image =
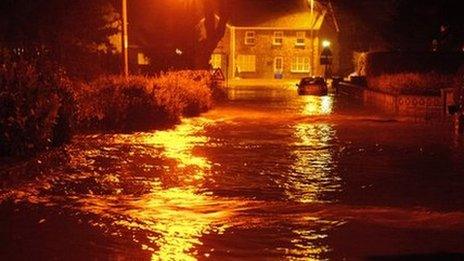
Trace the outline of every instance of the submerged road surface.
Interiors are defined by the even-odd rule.
[[[176,129],[133,134],[78,136],[57,155],[35,160],[1,173],[4,180],[0,194],[0,260],[247,260],[354,260],[410,254],[464,253],[464,148],[462,138],[454,136],[446,124],[414,123],[398,122],[368,110],[344,97],[299,97],[293,88],[236,88],[229,91],[231,101],[198,118],[186,119]]]

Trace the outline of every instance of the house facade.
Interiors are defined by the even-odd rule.
[[[338,68],[338,26],[335,20],[331,18],[329,10],[324,5],[317,5],[312,12],[309,6],[304,3],[290,10],[283,10],[268,8],[262,8],[251,6],[246,10],[271,10],[267,13],[245,14],[232,18],[227,27],[225,35],[218,45],[211,58],[211,64],[213,68],[221,68],[229,79],[241,78],[246,79],[269,79],[273,78],[296,79],[306,76],[314,76],[323,75],[325,71],[325,66],[320,64],[320,58],[323,47],[323,43],[330,44],[330,48],[334,56],[331,71],[336,72]]]

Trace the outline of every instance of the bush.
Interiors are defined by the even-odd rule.
[[[434,73],[401,73],[397,74],[388,74],[375,77],[368,77],[368,88],[391,94],[418,95],[440,95],[440,90],[444,88],[451,88],[456,78],[452,75],[446,75]]]
[[[99,129],[115,131],[129,131],[142,130],[169,125],[178,122],[182,116],[194,116],[206,111],[212,106],[212,95],[209,86],[210,80],[205,73],[189,71],[163,73],[158,77],[131,76],[127,78],[119,76],[111,76],[98,79],[88,84],[81,84],[77,90],[78,96],[78,120],[80,128],[94,130]]]
[[[0,65],[0,156],[28,156],[54,145],[59,145],[68,140],[71,136],[74,108],[74,100],[70,82],[62,70],[45,59],[40,57],[23,54],[19,55],[11,52],[2,51]]]
[[[155,97],[158,104],[163,107],[177,117],[184,115],[187,116],[195,116],[206,111],[212,107],[212,101],[211,78],[208,72],[204,73],[204,71],[180,71],[176,72],[170,72],[161,74],[159,77],[154,79],[155,85],[157,89],[155,93]]]
[[[61,69],[44,59],[35,58],[25,59],[24,55],[16,56],[5,52],[0,57],[0,156],[30,156],[39,151],[62,144],[71,138],[72,130],[76,127],[82,130],[136,131],[168,126],[178,122],[182,116],[195,116],[210,109],[212,105],[211,77],[208,72],[198,71],[185,71],[165,73],[156,78],[139,76],[124,77],[118,76],[103,77],[89,83],[76,83],[72,84]]]
[[[163,112],[155,111],[156,107],[151,93],[153,82],[148,78],[133,76],[126,78],[119,76],[109,76],[100,78],[88,84],[81,83],[75,90],[77,94],[78,108],[78,124],[80,129],[87,130],[91,129],[106,130],[132,130],[140,128],[145,129],[153,126],[145,118],[164,118]]]
[[[371,77],[379,76],[385,74],[419,73],[435,72],[441,74],[452,74],[456,73],[460,66],[464,65],[464,53],[452,52],[447,53],[435,52],[370,52],[358,55],[355,61],[356,63],[356,71],[359,75]]]

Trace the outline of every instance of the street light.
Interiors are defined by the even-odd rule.
[[[323,40],[322,44],[323,48],[320,58],[320,63],[321,65],[325,65],[325,68],[324,77],[329,77],[331,76],[331,72],[330,67],[332,63],[333,54],[330,48],[331,44],[332,43],[328,40]]]
[[[324,40],[322,43],[323,48],[329,48],[331,46],[331,42],[328,40]]]
[[[128,48],[128,41],[127,14],[127,0],[122,0],[122,54],[123,68],[123,73],[125,77],[128,77],[129,73],[129,69]]]
[[[308,4],[310,5],[310,19],[311,23],[310,34],[310,41],[311,41],[310,45],[311,55],[310,60],[311,66],[310,70],[311,70],[310,74],[312,75],[313,73],[313,69],[315,65],[313,60],[314,58],[314,43],[313,45],[314,37],[314,29],[312,25],[314,20],[314,7],[315,1],[313,0],[308,0]]]

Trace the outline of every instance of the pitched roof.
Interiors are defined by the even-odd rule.
[[[283,0],[279,1],[271,0],[247,0],[249,1],[244,1],[236,6],[229,23],[229,25],[239,27],[251,27],[274,28],[286,28],[319,30],[321,27],[327,12],[326,8],[315,1],[315,6],[313,14],[312,16],[308,5],[307,0]]]

